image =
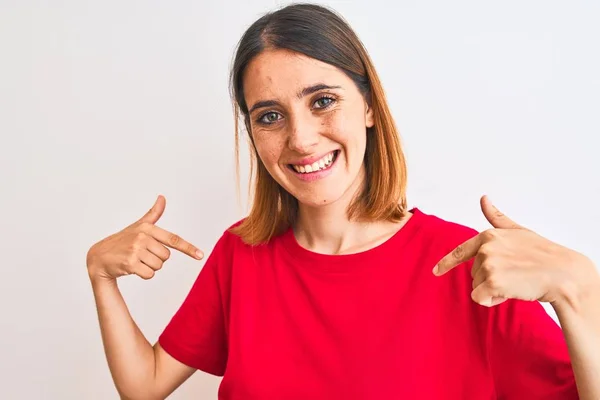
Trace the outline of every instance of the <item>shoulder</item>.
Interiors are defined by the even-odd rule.
[[[448,237],[467,238],[478,233],[475,229],[454,220],[446,218],[438,214],[427,213],[417,208],[414,209],[414,215],[422,219],[423,223],[422,224],[425,229],[430,233],[434,233],[447,235]]]
[[[229,250],[238,245],[244,245],[244,244],[240,237],[232,232],[232,230],[241,224],[246,218],[245,217],[229,225],[226,229],[222,230],[213,251],[225,251]]]
[[[263,249],[270,246],[258,245],[252,245],[245,242],[239,234],[234,229],[238,227],[247,219],[245,217],[231,224],[221,232],[214,249],[213,252],[227,253],[227,257],[233,257],[235,253],[238,255],[248,253],[253,253],[259,249]]]
[[[479,233],[476,229],[453,220],[445,218],[439,215],[426,213],[417,208],[413,209],[414,217],[420,218],[420,234],[441,245],[454,246],[463,242],[475,236]]]
[[[230,232],[232,228],[239,225],[243,219],[234,223],[216,235],[214,246],[210,249],[209,254],[202,269],[200,275],[204,273],[211,274],[203,271],[212,271],[212,274],[215,274],[218,280],[222,282],[228,282],[231,274],[231,269],[241,246],[246,246],[243,242],[240,237]]]
[[[480,233],[475,229],[463,223],[435,214],[428,213],[417,208],[413,208],[413,218],[415,218],[417,229],[415,229],[412,248],[417,252],[422,252],[436,259],[436,262],[443,257],[453,251],[456,247]]]

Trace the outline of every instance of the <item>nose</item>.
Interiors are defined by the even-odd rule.
[[[318,127],[309,118],[297,116],[291,119],[289,126],[288,146],[290,150],[302,154],[309,154],[318,143],[319,137]]]

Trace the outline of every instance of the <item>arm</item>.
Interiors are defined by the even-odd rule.
[[[156,223],[164,212],[166,201],[163,196],[159,196],[154,205],[143,217],[124,229],[103,239],[89,249],[86,259],[88,273],[93,290],[105,353],[111,374],[117,390],[123,399],[163,399],[185,381],[197,368],[178,361],[170,355],[158,344],[153,347],[144,336],[132,318],[117,285],[117,277],[135,274],[144,279],[151,279],[169,258],[171,253],[168,248],[172,248],[199,260],[203,258],[203,253],[196,247],[180,237],[157,226]],[[175,342],[185,340],[185,331],[174,332]],[[209,332],[211,324],[209,320],[205,327]],[[199,359],[205,358],[203,354],[198,354]],[[208,291],[200,287],[201,292]]]
[[[600,399],[600,277],[591,260],[585,258],[582,263],[581,273],[579,279],[565,282],[558,300],[552,303],[561,324],[571,359],[579,394],[582,400],[595,400]]]
[[[158,343],[153,347],[144,336],[132,318],[120,292],[116,281],[102,278],[95,278],[90,274],[96,304],[103,343],[107,360],[112,377],[118,392],[123,399],[164,399],[194,373],[195,369],[178,361],[165,352]]]
[[[482,212],[494,228],[484,231],[461,244],[442,259],[434,269],[434,274],[443,275],[461,262],[473,259],[471,274],[473,281],[472,299],[478,304],[492,308],[489,345],[497,389],[508,398],[519,398],[525,390],[542,398],[599,400],[600,396],[600,311],[600,277],[590,259],[575,251],[550,241],[513,221],[502,213],[484,196],[481,200]],[[550,303],[557,313],[563,329],[556,324],[549,324],[550,320],[541,307],[531,300]]]

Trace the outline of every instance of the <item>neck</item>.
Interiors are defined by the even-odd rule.
[[[365,173],[363,168],[354,184],[337,201],[323,206],[313,207],[299,204],[298,218],[294,229],[297,241],[304,247],[313,251],[326,254],[341,254],[347,252],[363,243],[367,242],[373,235],[373,227],[378,224],[373,223],[348,220],[347,210],[354,197],[362,188]]]

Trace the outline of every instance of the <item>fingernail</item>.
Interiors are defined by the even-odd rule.
[[[199,249],[197,252],[196,250],[196,255],[198,259],[202,259],[204,255],[203,254]]]
[[[433,274],[437,276],[439,272],[439,268],[437,264],[433,269],[433,271],[432,269]]]

